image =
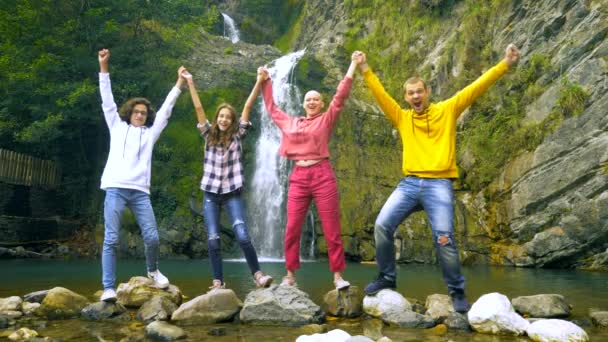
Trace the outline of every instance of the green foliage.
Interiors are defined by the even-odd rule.
[[[157,106],[161,104],[175,79],[177,67],[183,63],[183,58],[194,44],[192,37],[202,28],[211,31],[216,29],[219,21],[216,1],[199,1],[180,0],[156,2],[133,0],[120,1],[8,0],[0,3],[0,103],[0,147],[32,155],[39,158],[55,160],[63,171],[63,184],[60,195],[65,212],[59,213],[67,216],[96,218],[100,205],[99,178],[107,157],[108,133],[101,111],[97,85],[98,64],[96,54],[100,48],[110,48],[112,56],[110,63],[115,101],[119,105],[132,96],[146,96]]]
[[[580,85],[564,79],[562,82],[562,86],[560,89],[560,95],[557,104],[557,108],[566,118],[580,115],[588,104],[589,95]]]

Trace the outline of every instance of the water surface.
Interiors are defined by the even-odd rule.
[[[484,293],[499,292],[511,298],[542,293],[558,293],[564,295],[573,308],[572,319],[587,319],[589,307],[608,310],[608,273],[590,272],[571,270],[530,269],[478,266],[463,268],[467,283],[467,292],[472,302]],[[65,287],[93,299],[93,294],[101,288],[100,281],[101,268],[99,261],[15,260],[0,260],[0,267],[5,275],[0,282],[0,298],[15,295],[22,296],[27,293],[59,286]],[[78,319],[44,323],[32,322],[28,324],[45,336],[60,337],[67,341],[98,341],[98,336],[106,340],[119,340],[124,337],[142,334],[143,325],[138,323],[123,326],[111,323],[87,322]],[[185,327],[191,341],[211,340],[216,341],[292,341],[303,332],[295,328],[257,327],[241,325],[234,322],[209,326],[199,326]],[[208,260],[161,260],[160,269],[190,299],[206,292],[211,283],[211,274]],[[423,303],[428,295],[447,292],[438,267],[427,265],[398,265],[398,291],[406,297],[419,299]],[[428,330],[385,328],[384,333],[395,341],[500,341],[530,341],[524,338],[451,332],[443,336],[435,336]],[[304,262],[297,274],[298,287],[308,293],[317,304],[322,304],[323,295],[332,289],[332,275],[329,271],[327,262]],[[238,261],[224,262],[225,283],[243,300],[254,285],[245,263]],[[364,286],[376,275],[376,265],[349,263],[343,276],[354,285]],[[145,274],[145,264],[143,260],[118,260],[118,282],[126,282],[132,276]],[[363,334],[358,319],[348,320],[340,319],[328,321],[330,329],[341,328],[352,335]],[[273,276],[278,283],[284,274],[284,262],[262,262],[262,269]],[[589,326],[585,326],[593,341],[608,341],[608,332]],[[206,335],[212,327],[224,327],[228,335],[221,337]]]

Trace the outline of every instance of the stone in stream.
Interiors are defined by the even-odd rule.
[[[455,312],[453,306],[452,301],[450,296],[442,294],[434,294],[427,296],[425,306],[427,310],[425,314],[433,318],[438,322],[443,322],[451,313]]]
[[[10,296],[12,297],[0,298],[0,313],[2,313],[8,311],[21,311],[21,306],[23,301],[20,297],[16,296]]]
[[[151,339],[157,341],[173,341],[183,339],[187,337],[186,332],[182,328],[175,326],[163,321],[154,321],[146,326],[145,330],[146,332],[146,336]]]
[[[23,300],[32,303],[41,303],[44,299],[48,293],[49,290],[40,290],[42,291],[37,291],[29,293],[23,296]]]
[[[258,289],[251,292],[246,297],[243,308],[240,313],[240,321],[248,324],[267,325],[292,326],[300,326],[310,324],[317,324],[321,323],[326,319],[323,310],[318,305],[314,303],[306,293],[293,286],[287,286],[273,285],[268,288]]]
[[[179,288],[174,285],[169,285],[168,289],[160,289],[154,286],[154,282],[146,277],[138,276],[130,278],[129,283],[120,283],[117,289],[117,301],[127,307],[139,307],[156,295],[165,297],[177,305],[182,304],[182,294]]]
[[[490,293],[482,296],[472,305],[467,315],[469,323],[474,330],[479,332],[491,334],[501,334],[524,335],[530,323],[516,313],[507,297],[499,293]]]
[[[243,304],[233,291],[229,289],[215,289],[184,303],[171,314],[171,321],[181,324],[206,324],[223,322],[232,320],[237,315]]]
[[[376,295],[370,296],[365,296],[363,300],[363,311],[373,317],[379,318],[383,321],[389,324],[405,328],[429,328],[435,326],[436,322],[432,317],[414,312],[410,303],[399,293],[393,290],[387,289],[379,291]]]
[[[131,318],[127,311],[125,307],[119,303],[109,303],[100,301],[89,305],[82,309],[81,314],[85,319],[89,320],[98,321],[102,320],[123,321],[129,321]]]
[[[556,319],[541,319],[530,324],[526,331],[529,337],[534,341],[542,342],[551,341],[585,342],[590,340],[587,334],[583,329],[572,323],[564,320]]]
[[[36,311],[37,315],[45,317],[48,319],[64,319],[74,317],[80,315],[82,309],[89,304],[89,301],[83,296],[63,287],[55,287],[48,292],[41,305]]]
[[[364,296],[361,290],[356,286],[350,286],[349,288],[342,290],[337,290],[335,289],[325,294],[324,299],[324,304],[323,309],[330,315],[340,317],[346,317],[351,318],[360,316],[362,313],[362,301]]]
[[[590,317],[594,325],[598,326],[599,327],[608,327],[608,311],[592,311],[594,312],[590,312]]]
[[[8,336],[9,339],[13,341],[22,341],[29,340],[38,336],[38,332],[34,330],[24,327],[22,327],[14,332]]]
[[[323,334],[302,335],[297,338],[295,342],[316,342],[323,341],[340,342],[344,342],[348,341],[351,337],[351,335],[344,331],[339,329],[335,329]]]
[[[570,306],[562,295],[556,294],[537,294],[539,295],[517,297],[512,300],[512,304],[515,310],[522,315],[527,315],[528,317],[543,318],[568,317],[571,310]]]
[[[137,313],[137,318],[147,323],[154,321],[161,320],[166,321],[170,319],[173,312],[177,310],[178,306],[165,297],[159,296],[153,296],[150,300],[144,303],[140,308]]]

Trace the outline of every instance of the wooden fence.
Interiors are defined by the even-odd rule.
[[[43,160],[26,155],[7,150],[0,149],[0,181],[7,183],[35,187],[40,187],[49,189],[53,189],[59,186],[61,179],[61,173],[55,162],[48,160]]]

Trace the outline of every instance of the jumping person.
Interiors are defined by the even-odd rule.
[[[241,142],[251,125],[249,118],[250,112],[260,91],[263,75],[259,70],[256,82],[244,106],[240,120],[238,120],[235,109],[230,105],[225,103],[218,105],[212,125],[207,119],[201,103],[191,74],[184,70],[181,74],[187,81],[197,117],[198,122],[197,127],[205,141],[204,171],[200,186],[204,193],[203,207],[208,235],[208,246],[213,278],[210,290],[226,288],[223,275],[220,239],[220,209],[225,205],[236,238],[244,254],[256,287],[268,287],[274,281],[272,277],[263,273],[260,269],[257,255],[250,238],[245,220],[245,207],[241,195],[244,182],[244,168],[242,164],[242,150]]]
[[[326,112],[322,112],[324,103],[319,92],[312,90],[305,94],[303,105],[306,117],[292,117],[280,110],[274,103],[271,79],[264,81],[262,92],[266,108],[271,118],[281,131],[282,135],[279,151],[280,155],[295,162],[289,181],[287,208],[287,219],[284,242],[287,274],[280,285],[296,286],[295,271],[300,268],[299,251],[302,227],[311,202],[314,199],[320,217],[325,238],[327,242],[330,270],[334,274],[333,283],[338,290],[348,288],[351,284],[342,278],[342,272],[345,268],[345,259],[341,235],[341,230],[338,191],[336,178],[329,160],[329,141],[337,120],[350,91],[356,66],[364,59],[362,53],[357,51],[352,54],[350,66],[344,78],[338,86],[337,91]],[[268,71],[263,67],[263,72],[268,76]]]
[[[394,234],[398,226],[413,212],[421,207],[429,216],[433,238],[442,272],[456,312],[466,312],[470,306],[465,294],[465,280],[462,274],[457,247],[454,238],[454,217],[452,180],[458,177],[456,162],[456,119],[518,60],[519,50],[511,43],[506,49],[504,59],[468,86],[449,99],[436,103],[429,103],[430,89],[421,78],[413,77],[407,80],[403,87],[405,100],[412,109],[402,109],[399,105],[385,90],[364,59],[359,67],[367,84],[380,107],[391,123],[400,133],[403,147],[402,170],[405,176],[399,183],[382,208],[375,223],[376,258],[380,275],[363,290],[368,296],[387,288],[396,288],[396,271],[394,241]]]
[[[174,105],[181,92],[183,81],[180,75],[183,68],[179,68],[177,81],[159,110],[155,113],[149,100],[139,97],[130,99],[118,110],[112,94],[109,72],[110,50],[103,49],[98,52],[98,59],[100,67],[99,86],[105,120],[110,132],[110,149],[106,165],[101,180],[101,189],[105,190],[104,213],[105,226],[102,256],[102,283],[104,291],[101,296],[102,301],[111,302],[116,301],[115,283],[116,253],[119,241],[119,230],[122,215],[126,207],[130,208],[138,223],[144,240],[147,275],[158,288],[168,288],[169,280],[158,270],[159,244],[158,230],[150,198],[151,160],[154,145],[167,124]]]

